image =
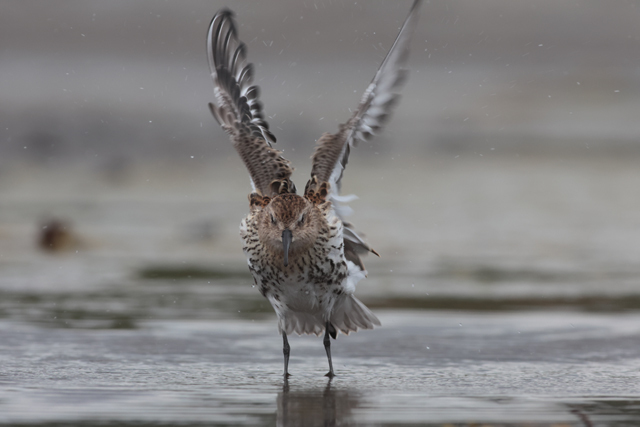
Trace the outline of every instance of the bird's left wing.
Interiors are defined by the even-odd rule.
[[[252,85],[253,77],[253,67],[246,59],[246,45],[238,39],[236,27],[233,20],[233,13],[226,8],[216,14],[211,22],[207,37],[207,50],[210,69],[214,84],[215,103],[208,104],[212,114],[225,131],[230,134],[234,146],[248,169],[253,187],[263,196],[271,196],[283,191],[283,185],[286,191],[295,192],[295,188],[289,179],[293,170],[290,162],[282,157],[281,152],[271,147],[276,140],[263,116],[263,108],[259,98],[259,86]]]
[[[358,108],[348,122],[340,126],[338,133],[334,134],[324,133],[318,141],[312,160],[312,179],[320,183],[327,181],[330,185],[330,199],[333,203],[339,216],[344,220],[344,216],[337,202],[341,201],[339,194],[343,172],[348,162],[351,148],[357,146],[358,142],[368,140],[384,125],[399,97],[399,91],[407,74],[406,66],[411,36],[418,18],[418,9],[422,0],[415,0],[409,13],[393,45],[364,93]],[[349,250],[355,253],[350,257],[364,269],[357,253],[373,251],[352,228],[349,223],[345,223],[344,233],[345,245],[345,256]]]

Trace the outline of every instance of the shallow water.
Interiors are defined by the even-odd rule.
[[[218,176],[188,175],[169,184],[159,174],[145,173],[155,184],[139,179],[128,186],[112,187],[95,180],[63,185],[55,176],[14,177],[14,185],[0,188],[0,423],[32,425],[385,425],[426,425],[486,423],[492,425],[634,425],[640,417],[640,272],[633,255],[638,249],[636,204],[624,191],[609,192],[606,210],[598,198],[580,194],[586,188],[605,197],[605,187],[634,186],[640,177],[634,162],[620,162],[614,172],[597,162],[543,164],[513,159],[506,163],[422,164],[429,199],[402,198],[382,186],[392,200],[376,198],[363,183],[372,177],[354,164],[354,191],[362,197],[353,219],[368,235],[383,258],[368,258],[369,277],[359,285],[357,295],[379,315],[384,327],[340,337],[331,345],[337,377],[329,382],[322,339],[315,337],[290,337],[292,377],[286,383],[282,377],[282,343],[271,307],[251,285],[237,234],[237,223],[246,210],[243,183],[209,192],[208,187]],[[38,224],[49,215],[71,219],[75,241],[57,253],[37,250]],[[474,200],[473,181],[481,184],[484,197]],[[567,204],[563,188],[571,188],[574,201]],[[402,180],[404,170],[388,166]],[[213,175],[234,172],[223,167]]]
[[[3,422],[82,422],[110,420],[183,423],[267,425],[277,420],[280,425],[390,425],[410,423],[566,423],[580,426],[579,413],[596,423],[622,426],[640,416],[640,346],[640,314],[622,316],[540,312],[502,314],[405,312],[380,311],[383,328],[337,339],[332,346],[337,376],[331,382],[323,376],[327,369],[321,338],[310,337],[292,338],[291,377],[286,383],[282,378],[281,341],[275,330],[274,321],[148,321],[131,330],[106,330],[48,329],[7,321],[1,323],[2,370],[0,402]]]

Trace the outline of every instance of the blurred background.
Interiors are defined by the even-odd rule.
[[[291,1],[226,3],[218,1],[6,1],[0,5],[0,312],[3,322],[79,330],[136,330],[154,321],[231,320],[268,321],[275,340],[275,314],[251,284],[237,229],[248,208],[249,178],[229,141],[207,110],[213,94],[204,45],[210,17],[224,5],[235,10],[241,40],[246,42],[271,128],[278,138],[277,147],[297,166],[293,179],[301,189],[307,180],[314,141],[324,132],[333,132],[347,119],[389,48],[409,10],[410,2]],[[370,277],[359,285],[358,294],[374,311],[393,314],[405,310],[464,310],[488,312],[531,310],[626,313],[640,309],[640,117],[640,7],[636,1],[548,0],[425,1],[411,47],[410,75],[394,117],[379,137],[353,151],[344,179],[343,194],[358,194],[351,220],[382,257],[365,259]]]
[[[381,135],[353,152],[342,191],[360,196],[351,219],[383,257],[367,261],[370,277],[359,292],[383,295],[434,292],[466,298],[473,294],[539,296],[543,293],[585,295],[608,293],[614,288],[635,295],[640,247],[640,137],[639,9],[634,1],[426,1],[412,45],[409,79],[393,119]],[[37,2],[7,1],[0,15],[0,246],[0,285],[10,312],[14,293],[56,292],[77,287],[112,289],[161,267],[179,275],[194,267],[202,275],[240,275],[248,283],[237,226],[247,211],[248,177],[229,141],[205,108],[213,96],[203,40],[211,17],[224,2],[88,1]],[[268,117],[285,156],[295,161],[297,186],[305,185],[315,140],[347,119],[391,44],[409,9],[409,2],[242,2],[234,5],[241,37],[247,44]]]

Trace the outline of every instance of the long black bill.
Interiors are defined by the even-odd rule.
[[[290,230],[288,229],[284,229],[282,233],[282,237],[284,256],[284,267],[288,266],[288,261],[289,251],[290,245],[292,241],[292,234]]]

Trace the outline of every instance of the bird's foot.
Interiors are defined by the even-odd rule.
[[[284,373],[284,378],[285,380],[291,377],[291,374],[287,372]]]
[[[336,376],[333,371],[334,370],[330,370],[326,375],[325,373],[325,376],[331,379],[332,379]]]

